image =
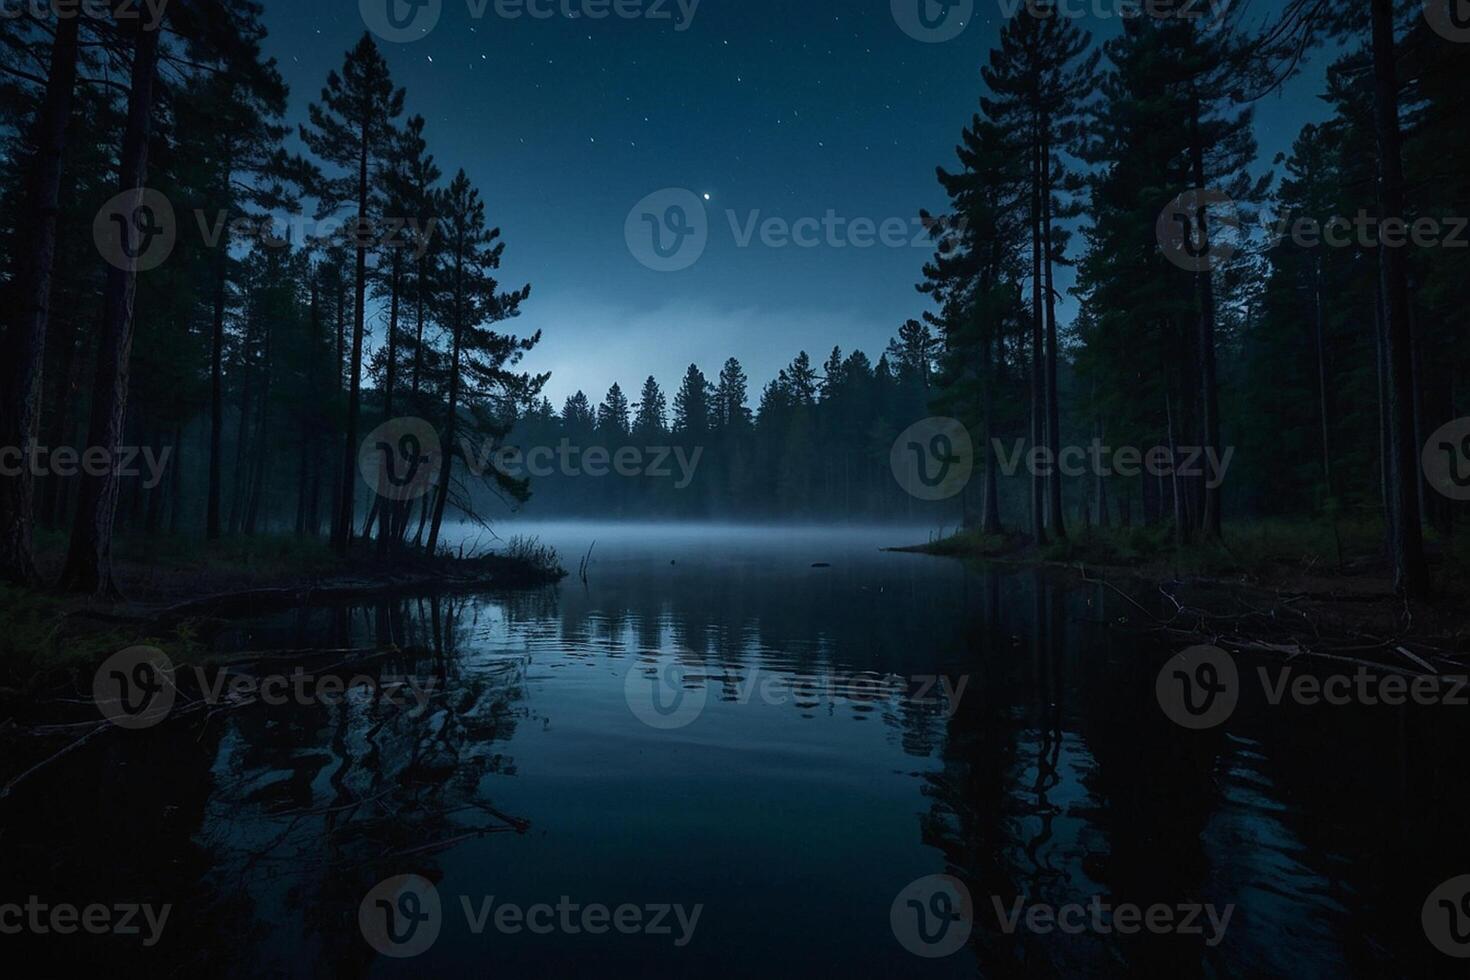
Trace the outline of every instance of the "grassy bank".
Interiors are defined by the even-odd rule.
[[[114,549],[115,578],[126,600],[109,602],[45,590],[0,586],[0,702],[41,689],[130,645],[157,646],[178,661],[205,651],[210,631],[229,618],[314,601],[349,601],[449,591],[461,592],[546,585],[566,576],[555,551],[533,540],[511,539],[498,552],[468,556],[407,552],[393,556],[379,555],[371,543],[357,544],[346,557],[334,554],[325,542],[288,536],[235,537],[213,542],[183,537],[153,536],[118,539]],[[64,538],[42,534],[38,540],[38,563],[47,581],[55,581],[64,559]]]
[[[1180,544],[1169,525],[1071,529],[1068,538],[1052,540],[1038,548],[1026,537],[1016,534],[986,535],[972,529],[899,550],[975,560],[997,560],[1127,570],[1145,577],[1226,578],[1269,584],[1295,579],[1323,579],[1392,591],[1391,571],[1384,553],[1384,533],[1381,524],[1368,522],[1329,524],[1272,520],[1226,523],[1221,541],[1198,539]],[[1443,590],[1461,591],[1470,563],[1470,543],[1461,538],[1442,540],[1430,533],[1427,544]]]

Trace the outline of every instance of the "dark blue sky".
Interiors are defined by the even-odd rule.
[[[740,357],[752,379],[752,396],[801,347],[820,361],[835,343],[877,355],[902,322],[924,308],[913,288],[929,250],[909,247],[766,247],[757,239],[740,248],[726,212],[743,225],[754,216],[780,218],[911,219],[920,207],[943,208],[933,168],[950,162],[959,131],[977,107],[981,65],[1011,0],[974,0],[975,16],[957,39],[924,44],[899,29],[888,0],[795,3],[778,0],[702,0],[682,31],[676,0],[659,4],[672,19],[569,19],[559,12],[586,0],[540,0],[557,15],[547,19],[499,17],[494,0],[475,18],[470,0],[442,0],[442,12],[430,33],[413,43],[380,42],[397,82],[408,89],[407,112],[425,115],[430,147],[447,175],[462,166],[479,187],[507,243],[504,279],[534,285],[517,330],[546,332],[528,367],[554,372],[548,392],[556,403],[580,387],[596,402],[615,379],[632,395],[650,372],[669,390],[692,360],[712,376],[727,356]],[[358,0],[267,2],[268,45],[291,88],[295,119],[366,26]],[[708,194],[708,247],[695,264],[678,272],[652,272],[631,255],[623,233],[630,209],[648,194],[670,186]],[[1258,109],[1264,161],[1288,144],[1302,122],[1325,115],[1316,99],[1324,55],[1303,79]],[[1088,18],[1083,25],[1102,38],[1116,30],[1117,20]],[[1107,10],[1114,0],[1073,0]],[[1254,0],[1253,11],[1265,12],[1273,0]]]

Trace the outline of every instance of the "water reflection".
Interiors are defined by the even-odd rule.
[[[245,622],[220,638],[221,653],[289,650],[311,677],[368,678],[378,690],[417,692],[394,703],[358,688],[349,697],[224,706],[188,721],[99,741],[6,805],[7,891],[81,902],[172,902],[164,940],[148,950],[117,937],[21,937],[59,964],[73,961],[257,976],[532,973],[829,971],[934,975],[1384,975],[1440,967],[1418,926],[1419,907],[1433,885],[1470,867],[1458,750],[1466,734],[1463,712],[1271,708],[1249,697],[1226,727],[1189,733],[1168,723],[1154,699],[1154,678],[1168,651],[1105,627],[1126,612],[1112,593],[1031,570],[968,570],[955,563],[877,552],[875,535],[852,534],[678,537],[600,542],[588,581],[533,592],[302,609]],[[462,909],[493,895],[500,902],[683,903],[705,908],[692,942],[680,948],[658,936],[473,932]],[[1003,915],[1020,905],[1234,906],[1224,937],[1007,929]],[[358,931],[357,905],[386,876],[424,875],[443,898],[444,929],[422,957],[398,961],[375,953]],[[939,960],[916,959],[894,938],[889,905],[910,881],[943,871],[958,877],[973,897],[974,926],[964,950]],[[629,685],[671,663],[698,710],[678,725],[647,725],[629,700]],[[236,669],[270,672],[269,660]]]

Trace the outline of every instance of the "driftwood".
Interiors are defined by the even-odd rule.
[[[1155,633],[1182,642],[1208,643],[1231,652],[1250,652],[1295,658],[1304,657],[1349,664],[1383,672],[1414,676],[1441,674],[1440,665],[1457,666],[1456,651],[1444,645],[1453,638],[1414,635],[1413,613],[1406,604],[1397,614],[1399,629],[1391,635],[1377,635],[1357,627],[1330,627],[1298,607],[1303,600],[1334,602],[1334,597],[1301,592],[1279,593],[1267,608],[1253,606],[1237,593],[1231,597],[1244,611],[1226,613],[1185,604],[1167,583],[1156,587],[1169,612],[1161,616],[1109,580],[1089,576],[1084,565],[1077,566],[1084,582],[1105,587],[1125,600],[1142,618],[1141,632]],[[1383,597],[1351,596],[1345,602],[1383,602]]]
[[[36,773],[62,758],[112,727],[111,723],[105,721],[100,723],[91,723],[89,731],[68,744],[58,751],[34,764],[11,779],[0,790],[0,800],[8,798],[17,786]]]

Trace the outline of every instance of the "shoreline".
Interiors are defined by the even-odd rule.
[[[6,701],[22,699],[126,646],[138,644],[156,645],[183,660],[208,652],[209,639],[234,619],[308,604],[539,588],[559,582],[568,574],[555,553],[532,542],[508,542],[504,552],[464,557],[444,553],[431,557],[408,550],[392,556],[379,555],[371,544],[357,543],[346,557],[332,554],[324,542],[286,537],[258,537],[203,544],[157,539],[144,548],[139,541],[128,541],[115,560],[116,577],[124,598],[118,601],[61,593],[48,588],[0,587],[0,713],[7,710]],[[38,556],[47,581],[54,581],[62,560],[58,549],[47,549]]]
[[[1437,570],[1443,587],[1428,600],[1410,603],[1395,592],[1386,558],[1357,550],[1335,567],[1322,567],[1321,555],[1308,551],[1295,557],[1252,555],[1243,547],[1233,554],[1226,545],[1199,544],[1142,554],[1118,548],[1118,539],[1144,530],[1082,528],[1070,540],[1036,548],[1029,538],[1018,534],[987,536],[967,531],[923,543],[884,549],[1015,569],[1029,568],[1068,575],[1078,583],[1109,590],[1129,605],[1126,614],[1108,622],[1109,628],[1159,636],[1171,641],[1218,646],[1230,652],[1336,660],[1396,673],[1425,675],[1470,671],[1470,607],[1462,591],[1468,579],[1456,574],[1454,555],[1440,555]]]

